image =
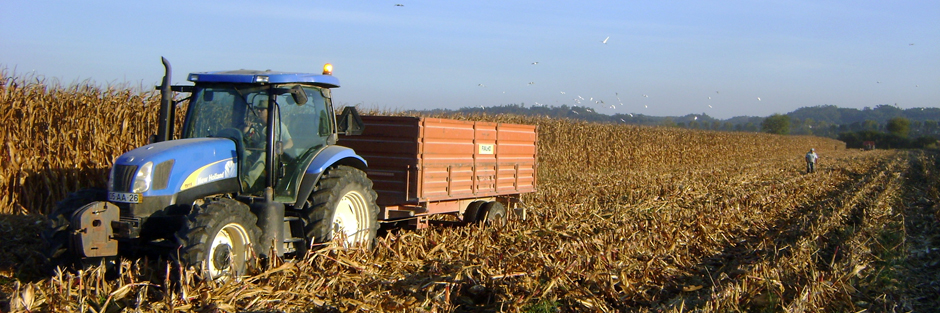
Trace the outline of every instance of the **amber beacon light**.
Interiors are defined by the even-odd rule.
[[[333,68],[332,64],[328,63],[326,63],[323,68],[323,70],[322,74],[325,75],[332,75],[333,69]]]

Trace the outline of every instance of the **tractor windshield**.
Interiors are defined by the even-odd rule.
[[[198,86],[194,89],[189,108],[187,123],[183,137],[188,138],[213,137],[217,136],[225,129],[243,130],[254,119],[260,118],[256,105],[263,103],[267,105],[268,95],[268,87],[247,86],[241,87],[233,85],[217,85],[215,86]]]

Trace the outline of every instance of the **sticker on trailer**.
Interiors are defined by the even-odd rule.
[[[480,144],[479,147],[479,154],[494,154],[495,149],[493,144]]]

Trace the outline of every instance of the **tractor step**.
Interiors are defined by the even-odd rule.
[[[291,237],[293,238],[288,238],[284,239],[284,243],[296,243],[303,242],[304,240],[303,238],[295,237]]]

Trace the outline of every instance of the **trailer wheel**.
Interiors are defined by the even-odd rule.
[[[478,216],[481,210],[481,207],[488,202],[484,201],[472,201],[467,207],[464,212],[462,217],[462,221],[466,223],[474,223],[478,221]]]
[[[504,205],[496,201],[489,201],[484,204],[480,209],[477,219],[486,223],[486,224],[499,223],[505,222],[507,218],[507,211]]]
[[[214,198],[205,200],[203,204],[194,207],[191,213],[187,216],[184,226],[177,232],[176,236],[180,246],[178,260],[182,266],[187,267],[194,266],[209,279],[216,280],[224,280],[233,276],[241,276],[245,274],[248,262],[254,255],[253,247],[258,239],[261,231],[257,225],[257,217],[251,213],[248,206],[235,200],[226,198]]]
[[[71,267],[72,266],[85,267],[102,264],[106,265],[106,269],[115,265],[116,257],[98,258],[81,258],[71,250],[70,221],[74,213],[84,206],[93,202],[107,200],[107,190],[99,188],[93,188],[78,191],[70,194],[64,199],[57,203],[55,210],[47,216],[47,227],[41,234],[44,244],[44,260],[47,271],[51,273],[59,266]]]
[[[379,211],[376,201],[377,196],[372,187],[372,182],[364,172],[355,168],[341,165],[328,170],[321,178],[302,211],[305,218],[305,234],[309,244],[321,243],[333,240],[335,236],[342,236],[344,243],[347,247],[358,246],[371,247],[376,237],[378,226],[377,216]]]

